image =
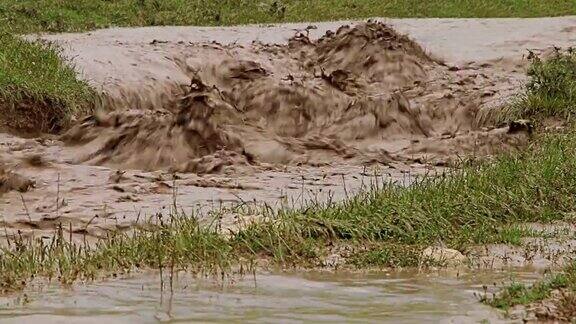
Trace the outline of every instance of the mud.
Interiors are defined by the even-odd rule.
[[[50,236],[60,228],[76,240],[105,237],[109,231],[128,231],[152,217],[178,211],[204,216],[206,222],[216,217],[222,230],[238,228],[259,218],[253,214],[239,215],[236,207],[297,207],[348,198],[358,192],[392,182],[407,186],[419,177],[433,175],[466,156],[483,157],[524,146],[530,139],[531,128],[522,122],[509,125],[487,125],[481,117],[486,110],[496,109],[518,91],[524,79],[526,48],[538,53],[553,45],[562,46],[575,42],[576,17],[541,19],[465,20],[388,20],[386,25],[378,23],[353,23],[293,24],[284,26],[215,28],[173,27],[101,30],[92,33],[36,36],[59,44],[79,72],[100,94],[97,110],[89,116],[80,116],[61,134],[26,138],[7,133],[0,133],[0,237]],[[561,267],[575,255],[574,226],[554,224],[549,229],[532,223],[539,234],[522,239],[519,246],[489,245],[464,251],[472,267],[450,275],[406,273],[343,275],[311,274],[259,276],[256,288],[247,279],[227,288],[201,287],[197,278],[181,284],[167,310],[157,296],[164,296],[157,277],[143,277],[75,286],[71,292],[50,286],[40,291],[24,291],[21,306],[6,302],[0,317],[4,321],[61,321],[65,316],[92,323],[94,316],[113,321],[200,320],[222,321],[276,318],[282,320],[381,321],[383,314],[397,323],[434,319],[445,322],[501,321],[501,315],[478,303],[479,295],[494,292],[494,282],[510,278],[509,268],[529,267],[520,279],[534,279],[542,275],[533,271]],[[562,319],[573,315],[549,311],[558,300],[549,300],[519,311],[516,321],[533,317]],[[48,121],[48,132],[65,128]],[[302,304],[302,291],[311,287],[307,302]]]
[[[559,222],[545,225],[534,223],[521,225],[523,228],[532,232],[532,234],[522,238],[519,243],[515,245],[509,244],[489,244],[470,248],[466,253],[469,259],[473,268],[480,269],[498,269],[531,267],[543,271],[547,269],[558,269],[570,265],[574,260],[576,253],[576,225],[569,223]]]

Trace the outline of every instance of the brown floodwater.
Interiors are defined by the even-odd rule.
[[[76,125],[77,132],[57,140],[48,137],[31,140],[8,134],[1,135],[3,163],[37,185],[24,195],[15,190],[3,194],[0,210],[7,230],[20,234],[52,233],[63,221],[96,237],[103,231],[134,226],[143,214],[153,215],[177,203],[187,210],[210,204],[291,201],[343,199],[379,176],[406,183],[406,173],[428,174],[429,168],[417,161],[428,161],[428,154],[447,155],[472,151],[477,154],[478,140],[483,134],[488,148],[501,146],[500,136],[508,136],[507,130],[476,129],[476,120],[466,113],[498,104],[516,91],[525,77],[521,58],[527,48],[536,49],[573,44],[576,17],[522,20],[516,19],[486,20],[390,20],[391,26],[401,32],[407,32],[416,43],[398,38],[384,47],[357,46],[374,27],[389,39],[395,33],[383,25],[342,30],[340,36],[317,40],[326,30],[338,30],[342,22],[322,23],[310,32],[304,23],[262,28],[257,26],[222,28],[166,27],[103,30],[90,33],[42,36],[59,44],[86,81],[108,94],[111,108],[118,107],[118,116],[95,116]],[[507,322],[500,313],[480,303],[477,297],[512,279],[531,281],[541,276],[537,271],[506,271],[447,272],[302,273],[262,274],[225,284],[183,275],[162,289],[159,275],[140,275],[64,288],[57,284],[32,287],[17,295],[0,297],[0,323],[66,323],[233,322],[336,322],[445,323]],[[199,116],[179,114],[188,132],[199,125],[208,133],[202,139],[217,139],[208,152],[197,152],[198,145],[171,140],[184,138],[169,136],[177,109],[157,116],[148,111],[132,116],[124,108],[163,107],[183,94],[171,92],[196,82],[194,98],[211,98],[218,106],[198,101],[219,113],[216,120],[198,120]],[[247,165],[252,155],[271,165],[220,172],[219,166]],[[386,168],[373,177],[361,166],[367,162],[384,164]],[[233,95],[225,97],[207,88],[208,82]],[[388,61],[374,61],[370,54],[389,52]],[[371,62],[382,69],[363,70],[357,62]],[[295,28],[307,33],[289,46]],[[452,68],[434,62],[427,52],[443,58]],[[409,94],[390,96],[405,85],[413,87]],[[248,114],[237,115],[238,106],[257,107]],[[331,74],[318,76],[314,67],[330,67]],[[319,108],[314,110],[292,109],[293,102]],[[354,70],[355,78],[333,72],[343,68]],[[264,109],[274,102],[286,116]],[[165,170],[182,170],[177,183]],[[300,54],[316,59],[302,68]],[[223,143],[235,154],[219,154]],[[123,143],[122,139],[144,139],[148,142]],[[109,117],[131,127],[115,127]],[[392,51],[397,45],[407,46],[408,51]],[[509,248],[498,254],[509,260]],[[186,163],[191,157],[200,159],[191,165]],[[386,115],[376,107],[388,107]],[[173,159],[143,159],[150,156]],[[245,117],[253,124],[246,129]],[[300,130],[304,120],[310,126]],[[121,151],[100,150],[121,147]]]
[[[488,286],[489,293],[496,289],[494,285],[514,280],[532,281],[540,275],[536,272],[525,270],[512,273],[496,271],[482,272],[461,272],[449,271],[421,273],[415,272],[333,273],[260,274],[255,277],[249,276],[224,284],[208,279],[200,279],[182,275],[173,281],[172,290],[165,279],[165,288],[161,290],[159,276],[138,276],[76,286],[67,290],[57,285],[37,287],[17,296],[6,297],[1,300],[0,321],[4,323],[142,323],[165,322],[252,322],[287,323],[310,322],[375,322],[408,323],[438,322],[442,323],[513,322],[505,319],[501,314],[478,301],[478,294],[484,294],[484,286]]]

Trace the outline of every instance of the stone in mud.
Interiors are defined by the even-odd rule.
[[[462,253],[456,250],[448,248],[434,246],[430,246],[422,252],[422,260],[442,264],[448,266],[457,266],[463,264],[467,259]]]
[[[26,192],[35,185],[34,181],[29,179],[14,172],[3,169],[0,169],[0,194],[10,191],[15,190],[21,192]]]
[[[510,122],[509,127],[508,133],[511,134],[522,132],[527,132],[525,133],[531,134],[532,133],[534,128],[533,123],[529,120],[523,119],[522,119]]]

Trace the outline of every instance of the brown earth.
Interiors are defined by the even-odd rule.
[[[566,323],[573,323],[576,319],[576,293],[569,289],[559,289],[551,292],[551,296],[543,301],[542,301],[528,305],[525,310],[531,317],[537,319],[532,322],[536,322],[540,323],[545,322],[555,323],[559,322]]]
[[[58,133],[63,131],[70,126],[69,121],[66,104],[57,99],[50,97],[41,97],[29,94],[24,90],[14,86],[10,91],[17,94],[18,99],[5,100],[0,97],[0,129],[5,129],[11,132],[16,132],[20,135],[29,137],[44,133]]]

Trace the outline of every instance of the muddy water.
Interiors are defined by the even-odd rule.
[[[522,54],[527,50],[574,43],[575,17],[531,20],[418,20],[390,21],[392,27],[411,36],[416,45],[384,26],[338,29],[343,23],[319,24],[315,30],[299,24],[269,28],[239,27],[225,29],[182,27],[107,30],[84,34],[44,36],[62,45],[84,78],[108,96],[111,113],[77,121],[75,131],[62,138],[23,139],[9,134],[0,135],[0,152],[8,171],[1,175],[11,180],[1,201],[0,217],[9,234],[28,235],[51,233],[61,223],[92,236],[137,225],[140,214],[152,215],[178,198],[179,206],[188,210],[209,204],[306,200],[305,193],[315,192],[311,199],[343,199],[376,178],[405,181],[405,173],[425,174],[432,172],[426,162],[464,153],[491,154],[509,138],[508,129],[478,129],[476,111],[497,105],[517,90],[524,77]],[[507,279],[510,273],[420,274],[414,272],[364,275],[303,274],[263,275],[224,286],[182,278],[176,282],[172,294],[162,293],[157,275],[76,286],[72,291],[53,285],[1,300],[0,322],[154,322],[159,321],[262,322],[456,322],[501,321],[499,314],[477,302],[473,292],[483,292],[482,286]],[[518,272],[523,279],[534,279],[536,272]],[[174,99],[183,96],[181,87],[187,87],[186,97],[173,107]],[[270,103],[277,103],[276,113],[265,109]],[[374,165],[378,172],[366,172],[365,164]],[[448,66],[436,63],[435,56],[443,58]],[[190,111],[205,111],[204,115],[191,115]],[[29,189],[26,179],[34,180],[34,187]],[[371,68],[356,65],[365,61]],[[384,53],[386,61],[375,58]]]
[[[243,279],[224,285],[208,280],[181,278],[175,279],[171,295],[168,282],[162,294],[158,276],[144,278],[140,277],[74,287],[71,291],[49,286],[41,290],[27,292],[29,302],[24,304],[14,298],[2,300],[3,308],[0,312],[0,320],[4,323],[55,323],[67,321],[78,323],[121,323],[131,322],[147,323],[163,321],[186,322],[319,322],[364,322],[416,323],[429,322],[456,323],[475,323],[487,319],[490,323],[507,322],[499,313],[480,303],[475,294],[483,294],[485,284],[491,292],[493,284],[508,280],[513,276],[530,282],[537,277],[537,273],[526,270],[512,274],[508,272],[473,272],[467,273],[445,272],[428,274],[411,272],[356,274],[337,274],[315,273],[274,275],[265,274]]]
[[[100,237],[110,230],[123,230],[138,226],[139,217],[162,213],[177,200],[179,209],[198,209],[215,200],[241,204],[251,200],[269,204],[302,196],[303,185],[335,194],[334,199],[346,198],[349,190],[360,188],[367,169],[379,169],[395,181],[407,172],[425,174],[468,156],[484,156],[525,146],[529,138],[528,132],[514,130],[507,126],[484,125],[482,116],[511,94],[522,77],[523,61],[472,63],[460,67],[443,64],[416,42],[385,24],[370,22],[336,28],[317,38],[308,29],[296,33],[289,39],[271,43],[233,44],[156,40],[134,46],[119,41],[110,47],[129,47],[138,60],[135,64],[149,72],[139,74],[140,83],[126,82],[124,71],[102,63],[92,62],[120,79],[103,89],[101,106],[92,115],[77,119],[65,134],[28,139],[0,133],[0,181],[8,184],[0,202],[0,220],[8,229],[8,235],[36,235],[40,230],[49,233],[65,223],[76,234]],[[143,53],[160,53],[171,60],[172,68],[164,67],[165,79],[156,74],[155,59],[146,59]]]

